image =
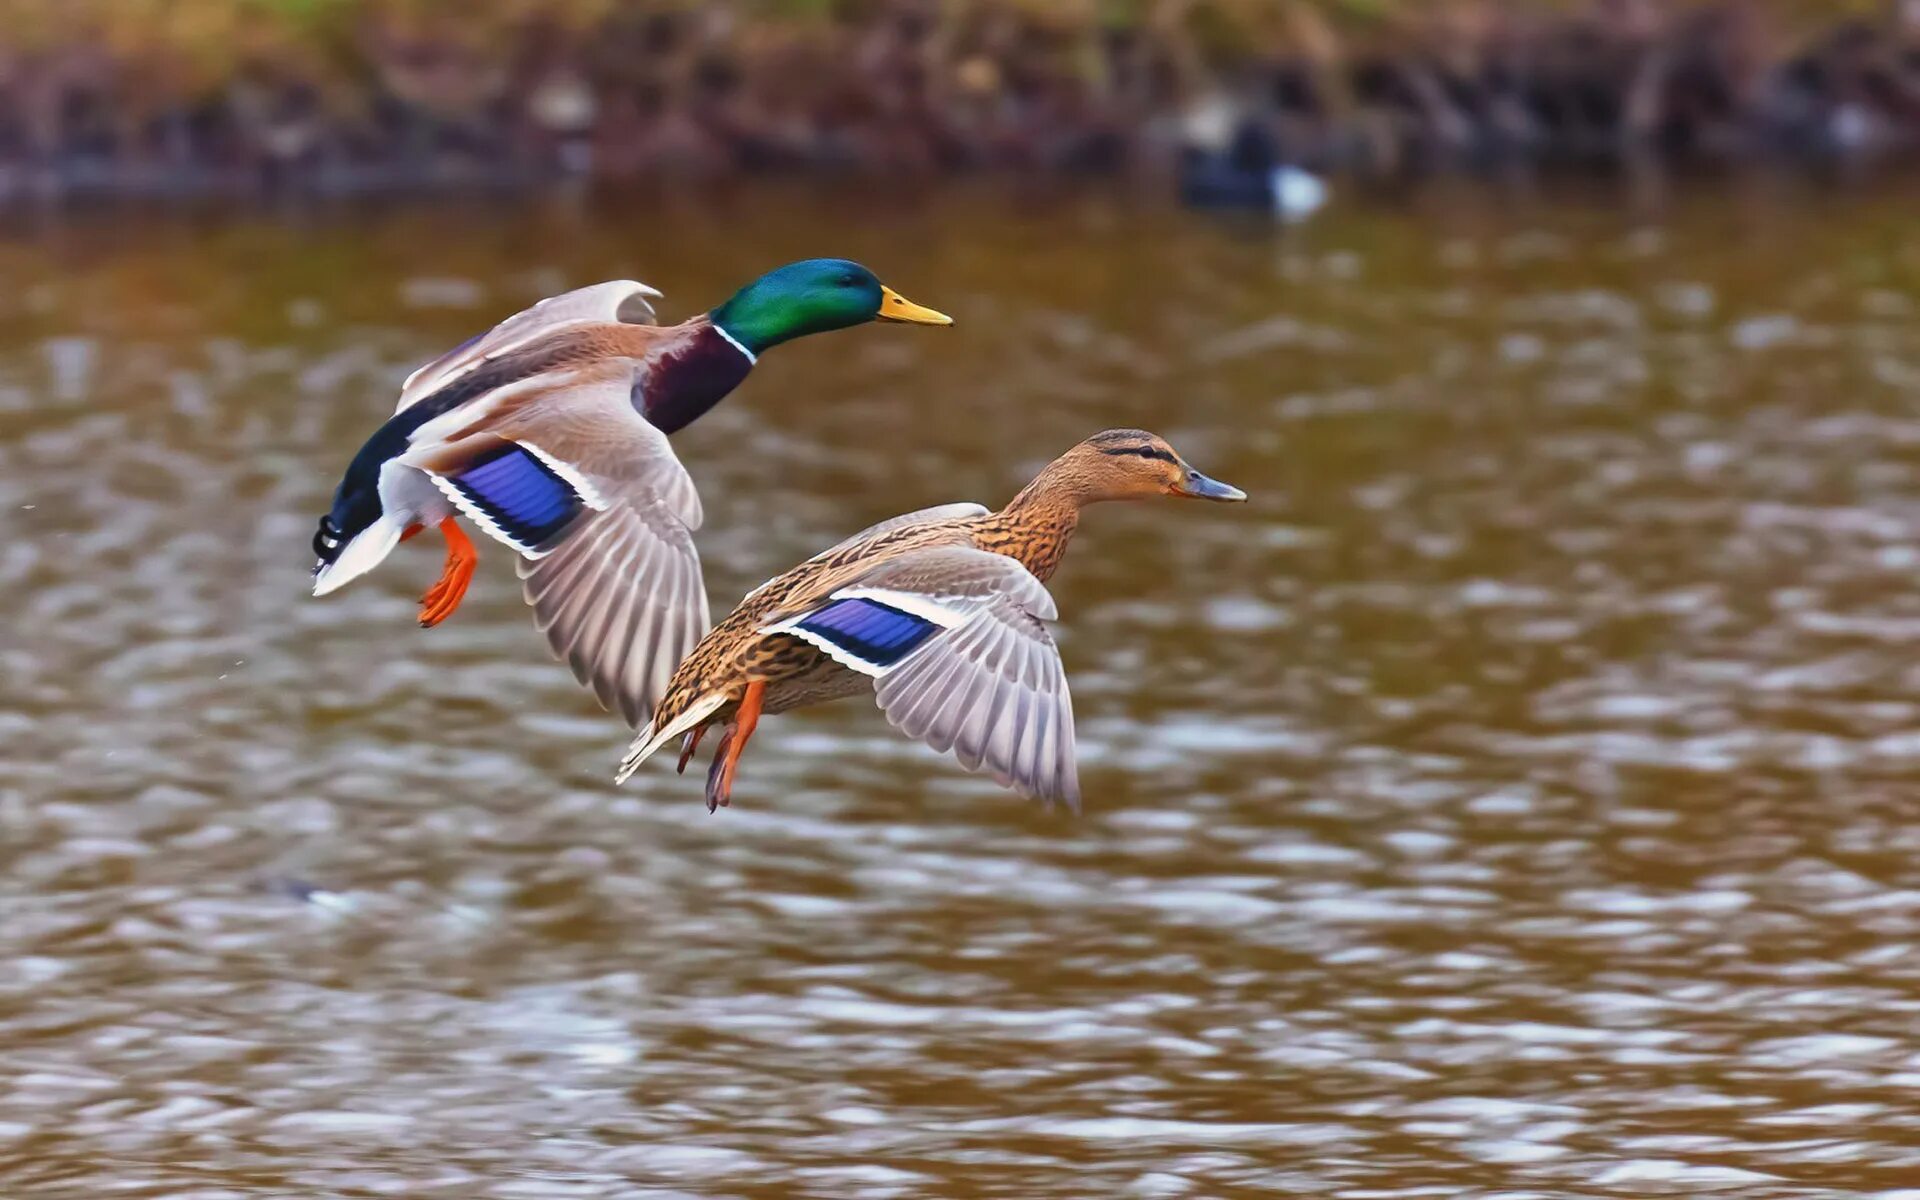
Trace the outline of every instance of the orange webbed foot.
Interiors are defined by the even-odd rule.
[[[477,550],[452,518],[446,518],[439,526],[448,546],[442,576],[422,597],[418,623],[424,628],[430,628],[442,622],[456,610],[462,601],[473,576],[478,559]]]

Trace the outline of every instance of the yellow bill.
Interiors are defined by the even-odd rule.
[[[938,326],[952,325],[952,317],[938,311],[911,302],[889,287],[883,285],[881,305],[876,320]]]

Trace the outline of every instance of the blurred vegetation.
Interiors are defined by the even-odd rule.
[[[1101,170],[1170,164],[1193,137],[1218,140],[1222,122],[1262,122],[1295,160],[1363,173],[1633,157],[1880,156],[1912,154],[1920,136],[1920,0],[1675,0],[873,0],[11,0],[0,36],[0,190],[193,190],[227,187],[361,188],[562,175],[698,177],[777,168],[920,174],[964,169]]]

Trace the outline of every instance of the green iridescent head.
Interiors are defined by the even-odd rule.
[[[951,317],[908,301],[879,281],[871,271],[857,263],[842,259],[813,259],[793,263],[770,272],[746,286],[709,314],[715,325],[755,355],[792,338],[880,320],[929,325],[951,325]]]

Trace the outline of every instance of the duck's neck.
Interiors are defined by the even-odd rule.
[[[810,332],[817,332],[821,327],[805,320],[792,303],[767,294],[764,279],[742,289],[726,302],[709,312],[706,317],[716,332],[751,362],[773,347]]]
[[[1000,544],[980,547],[1015,558],[1044,583],[1056,571],[1077,528],[1081,509],[1086,500],[1076,479],[1055,474],[1051,468],[1033,480],[988,522],[993,539]]]
[[[713,320],[711,327],[724,341],[744,357],[750,367],[757,364],[759,354],[768,347],[761,345],[756,349],[747,337],[734,333],[718,320]]]
[[[637,392],[649,421],[666,433],[672,433],[692,422],[730,393],[746,378],[755,362],[754,356],[704,316],[687,323],[688,332],[675,346],[662,352]]]

